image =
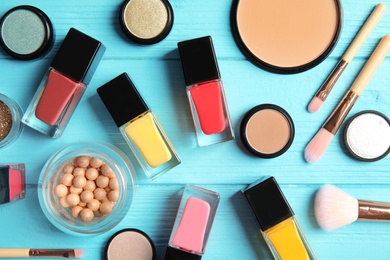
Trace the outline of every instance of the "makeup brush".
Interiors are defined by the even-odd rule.
[[[334,136],[338,130],[354,104],[385,57],[390,49],[390,35],[386,35],[381,40],[362,69],[350,88],[329,117],[318,132],[309,143],[306,147],[304,156],[307,162],[314,162],[320,159],[320,158],[325,151]]]
[[[321,187],[318,191],[315,198],[314,207],[315,218],[322,229],[329,231],[336,229],[354,222],[357,220],[380,221],[390,221],[390,203],[360,200],[356,199],[352,196],[332,185],[327,184]]]
[[[364,24],[346,51],[341,59],[328,77],[317,92],[309,104],[308,109],[309,112],[315,112],[319,110],[319,109],[330,93],[333,87],[347,66],[352,60],[362,45],[378,22],[380,20],[386,9],[385,3],[378,4]]]
[[[39,249],[19,248],[0,248],[0,258],[25,258],[34,257],[45,258],[43,257],[52,258],[82,258],[84,254],[84,250],[78,249]]]

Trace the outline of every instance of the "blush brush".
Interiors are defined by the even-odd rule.
[[[332,185],[327,184],[321,187],[316,194],[314,205],[314,212],[317,222],[322,229],[329,231],[345,226],[358,220],[379,221],[390,221],[390,203],[362,200],[357,199],[347,193]]]
[[[362,69],[350,88],[329,117],[318,132],[309,143],[306,148],[304,156],[307,162],[314,162],[320,159],[334,136],[338,130],[351,109],[364,89],[387,54],[390,49],[390,35],[386,35],[381,40]]]

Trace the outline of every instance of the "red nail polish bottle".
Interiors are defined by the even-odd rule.
[[[12,202],[25,198],[26,191],[25,176],[25,164],[0,164],[0,204]]]
[[[234,139],[234,135],[223,87],[211,37],[207,36],[205,37],[179,42],[178,47],[183,69],[185,81],[187,86],[187,94],[190,106],[198,141],[199,146],[204,146],[222,142]]]
[[[71,28],[66,36],[49,69],[42,81],[38,89],[22,119],[23,123],[34,129],[52,137],[57,138],[61,136],[68,122],[87,87],[104,53],[105,49],[104,45],[100,42],[81,32],[73,28]]]

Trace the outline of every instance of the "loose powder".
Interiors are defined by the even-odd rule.
[[[0,101],[0,141],[4,140],[8,135],[12,127],[12,116],[11,112],[9,108],[4,102]]]
[[[354,154],[361,158],[368,160],[374,160],[384,155],[389,152],[390,146],[390,124],[386,119],[379,115],[375,113],[364,113],[359,115],[351,121],[346,131],[345,135],[346,141],[345,139],[346,144]]]

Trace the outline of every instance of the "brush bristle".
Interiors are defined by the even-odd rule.
[[[319,98],[315,96],[311,101],[308,106],[308,111],[311,112],[317,112],[320,108],[322,105],[324,101]]]
[[[82,258],[84,255],[84,250],[80,249],[76,249],[74,250],[75,258]]]
[[[358,200],[343,191],[332,185],[323,185],[319,190],[316,195],[314,205],[314,209],[315,217],[320,227],[326,231],[330,231],[341,227],[356,221],[358,217]]]
[[[323,154],[334,136],[334,135],[322,127],[309,143],[306,147],[304,156],[306,161],[310,163],[312,163],[320,159]]]

